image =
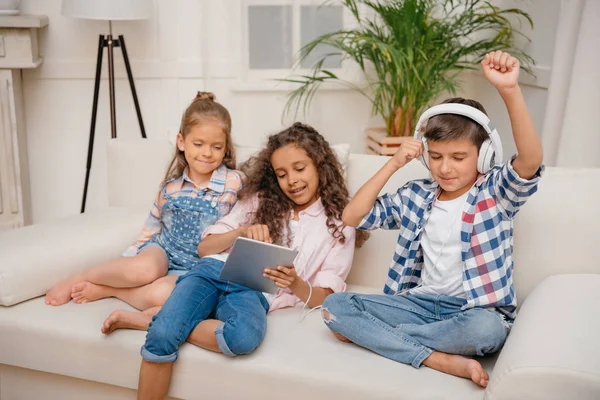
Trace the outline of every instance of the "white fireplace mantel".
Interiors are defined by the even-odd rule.
[[[24,226],[31,223],[31,209],[28,161],[21,74],[23,69],[38,67],[42,62],[39,52],[37,36],[38,30],[48,25],[48,20],[47,16],[22,15],[20,16],[0,16],[0,231]]]

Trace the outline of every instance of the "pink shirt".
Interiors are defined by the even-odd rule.
[[[293,236],[293,248],[298,248],[299,252],[294,265],[298,276],[310,283],[313,287],[328,288],[336,292],[345,291],[346,287],[345,280],[351,268],[354,253],[355,241],[355,229],[347,226],[342,230],[346,239],[344,244],[335,239],[328,230],[326,223],[327,218],[320,199],[305,210],[299,213],[299,220]],[[242,201],[238,201],[229,214],[204,231],[203,238],[211,234],[223,234],[252,223],[252,214],[258,209],[258,197]],[[280,289],[271,303],[269,312],[282,308],[295,306],[302,301],[288,289]],[[288,231],[284,229],[283,236],[287,237]]]

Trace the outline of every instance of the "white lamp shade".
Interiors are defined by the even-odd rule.
[[[77,18],[100,20],[133,20],[146,19],[151,18],[153,2],[152,0],[62,0],[62,15]]]

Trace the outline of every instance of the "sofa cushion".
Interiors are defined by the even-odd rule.
[[[122,208],[111,208],[102,212],[80,214],[50,223],[33,225],[16,230],[0,232],[0,305],[8,306],[44,294],[54,285],[74,273],[120,255],[138,235],[148,212]]]
[[[547,168],[539,184],[539,191],[531,197],[518,213],[514,222],[514,273],[513,277],[517,294],[517,300],[521,303],[534,288],[547,277],[557,274],[591,273],[600,274],[600,264],[594,251],[600,237],[600,208],[597,203],[600,196],[600,169]]]
[[[316,310],[300,322],[301,308],[279,310],[269,315],[267,333],[264,341],[253,355],[231,359],[187,344],[182,346],[179,359],[175,366],[170,395],[179,398],[194,398],[221,399],[247,398],[256,399],[329,399],[333,398],[356,399],[482,399],[484,391],[468,380],[457,378],[427,368],[415,369],[389,360],[354,345],[341,343],[332,336]],[[72,303],[59,307],[46,306],[40,297],[12,307],[0,307],[0,364],[6,364],[130,388],[137,388],[140,361],[140,348],[144,341],[145,331],[119,330],[108,336],[101,335],[100,328],[105,318],[116,308],[130,309],[123,303],[112,298],[82,305]],[[495,358],[484,358],[484,364],[490,371]],[[364,288],[349,287],[350,290],[366,291]]]
[[[557,400],[568,399],[587,400],[598,399],[600,392],[600,362],[598,358],[600,351],[600,321],[597,317],[597,305],[600,301],[600,275],[580,274],[578,275],[556,275],[548,278],[536,287],[524,303],[494,369],[486,395],[486,400],[532,399]]]

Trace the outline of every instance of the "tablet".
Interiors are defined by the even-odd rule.
[[[274,268],[280,265],[285,266],[292,265],[299,251],[276,245],[239,237],[235,241],[232,249],[223,267],[219,279],[231,281],[258,291],[268,293],[275,294],[278,288],[273,281],[263,276],[263,270],[266,268]]]

